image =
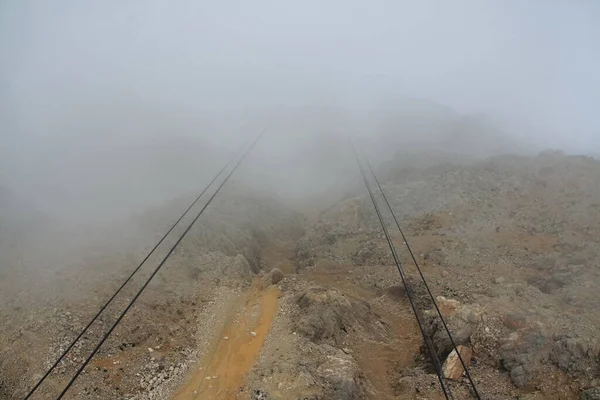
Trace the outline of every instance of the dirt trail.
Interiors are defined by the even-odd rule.
[[[237,317],[227,321],[222,334],[218,339],[213,351],[205,356],[197,366],[191,377],[174,396],[173,400],[193,400],[197,399],[218,400],[234,399],[244,385],[245,377],[252,368],[259,354],[278,308],[278,300],[280,293],[276,287],[262,288],[262,282],[255,282],[252,289],[247,293],[244,304]]]

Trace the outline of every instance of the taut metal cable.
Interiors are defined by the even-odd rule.
[[[231,164],[241,150],[247,146],[243,146],[231,160],[227,162],[224,166],[194,200],[161,238],[156,244],[120,286],[116,291],[105,303],[89,322],[78,335],[61,354],[53,364],[38,381],[34,387],[28,393],[24,400],[29,399],[39,387],[70,351],[117,296],[136,274],[168,236],[188,213],[198,202],[206,192]]]
[[[430,339],[424,329],[421,315],[413,299],[413,295],[408,281],[405,275],[396,250],[378,205],[369,184],[362,164],[357,153],[354,143],[352,143],[354,154],[363,179],[376,212],[378,218],[394,260],[397,269],[404,284],[409,302],[417,320],[418,325],[431,359],[434,364],[435,370],[444,395],[446,399],[452,398],[450,388],[446,386],[441,369],[441,364],[434,349]]]
[[[266,132],[266,127],[261,134],[254,140],[248,149],[244,152],[242,156],[209,199],[176,242],[154,270],[150,276],[129,303],[111,327],[104,335],[100,341],[95,347],[91,353],[77,371],[58,397],[57,400],[61,400],[97,352],[134,304],[135,302],[146,288],[150,282],[159,271],[196,222],[230,178],[250,152]]]
[[[364,151],[362,151],[364,157],[374,179],[391,214],[413,261],[428,293],[433,303],[437,313],[456,353],[459,359],[475,395],[478,400],[480,397],[475,384],[471,376],[468,368],[457,348],[456,344],[443,316],[431,291],[424,275],[409,244],[407,239],[399,223],[384,191]]]

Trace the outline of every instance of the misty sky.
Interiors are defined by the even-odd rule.
[[[147,0],[101,1],[57,1],[7,0],[0,3],[0,109],[2,170],[43,165],[61,151],[73,151],[84,143],[124,143],[129,145],[148,135],[201,133],[212,138],[229,130],[215,127],[215,119],[226,120],[237,112],[273,112],[279,108],[302,106],[337,106],[359,109],[400,97],[426,98],[466,113],[486,112],[534,140],[579,151],[600,150],[600,118],[596,109],[600,102],[600,3],[592,0],[486,1],[264,1],[169,1]],[[232,126],[243,126],[243,121],[227,122]]]

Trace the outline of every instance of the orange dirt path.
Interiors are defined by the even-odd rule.
[[[257,359],[277,310],[280,293],[276,287],[272,287],[262,290],[255,285],[247,295],[245,304],[239,317],[226,323],[223,333],[219,338],[214,351],[206,355],[197,366],[191,377],[174,396],[172,400],[194,400],[198,399],[215,400],[223,400],[234,399],[244,385],[246,375],[251,369]]]

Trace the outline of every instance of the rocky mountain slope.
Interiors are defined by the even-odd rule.
[[[276,201],[234,184],[226,187],[215,205],[210,207],[147,289],[134,308],[100,352],[97,360],[72,391],[71,398],[117,398],[140,391],[139,374],[148,374],[150,358],[147,349],[158,345],[168,349],[168,358],[182,373],[186,361],[197,347],[195,339],[197,324],[222,291],[237,295],[247,287],[260,267],[260,249],[263,243],[273,237],[293,237],[298,234],[295,214]],[[0,398],[20,399],[70,342],[139,262],[157,239],[164,233],[177,217],[176,213],[185,208],[186,198],[128,222],[122,229],[108,230],[109,239],[86,247],[85,255],[59,267],[41,262],[20,272],[15,260],[6,259],[3,270],[12,281],[13,287],[4,281],[0,331]],[[63,386],[98,338],[110,325],[158,263],[176,239],[170,237],[117,298],[74,350],[58,368],[38,394],[39,398],[46,398]],[[118,359],[109,363],[102,360],[115,354],[128,360],[125,368]],[[191,222],[193,215],[183,220],[184,226]],[[178,228],[173,232],[180,236],[184,228]],[[47,275],[46,280],[39,281],[40,275]],[[192,210],[198,211],[201,205]]]
[[[598,240],[600,163],[592,158],[568,156],[555,152],[546,152],[537,157],[497,156],[482,161],[442,158],[438,164],[430,158],[423,161],[423,154],[403,155],[381,169],[380,173],[384,188],[434,291],[459,342],[473,350],[472,372],[481,392],[492,398],[565,399],[578,397],[580,392],[598,386],[599,357],[597,298],[595,287],[599,277]],[[324,212],[298,245],[297,260],[299,268],[324,272],[333,264],[340,268],[347,266],[343,279],[370,291],[378,299],[391,297],[398,282],[397,274],[390,265],[389,251],[382,237],[369,200],[364,194],[344,201]],[[396,240],[406,269],[410,274],[421,304],[432,318],[429,332],[443,361],[451,350],[433,316],[432,307],[401,240]],[[423,381],[433,381],[431,374],[416,374],[423,364],[390,365],[400,376],[389,373],[391,387],[395,379],[403,389],[390,395],[424,398],[431,395],[419,388]]]
[[[235,399],[443,399],[439,385],[422,345],[423,341],[364,186],[356,185],[346,196],[324,208],[312,205],[298,213],[272,197],[230,185],[199,223],[70,392],[71,398],[114,399],[186,398]],[[496,156],[484,159],[429,152],[401,154],[378,168],[378,175],[455,338],[470,357],[471,372],[483,399],[592,399],[600,389],[599,331],[600,321],[596,285],[599,280],[600,162],[592,158],[545,152],[536,157]],[[68,287],[79,284],[75,294],[35,303],[35,308],[18,309],[20,303],[6,301],[2,308],[0,398],[17,399],[82,326],[144,252],[142,247],[87,260],[88,266],[112,265],[95,273],[111,278],[99,285],[74,264],[63,271]],[[393,236],[418,305],[424,310],[426,335],[430,336],[451,379],[449,384],[456,398],[469,398],[469,386],[453,362],[452,348],[444,336],[429,299],[399,235]],[[43,388],[39,398],[55,393],[65,382],[92,343],[134,291],[131,287]],[[172,220],[169,213],[151,213],[128,236],[143,232],[151,238]],[[182,208],[173,202],[167,209]]]

